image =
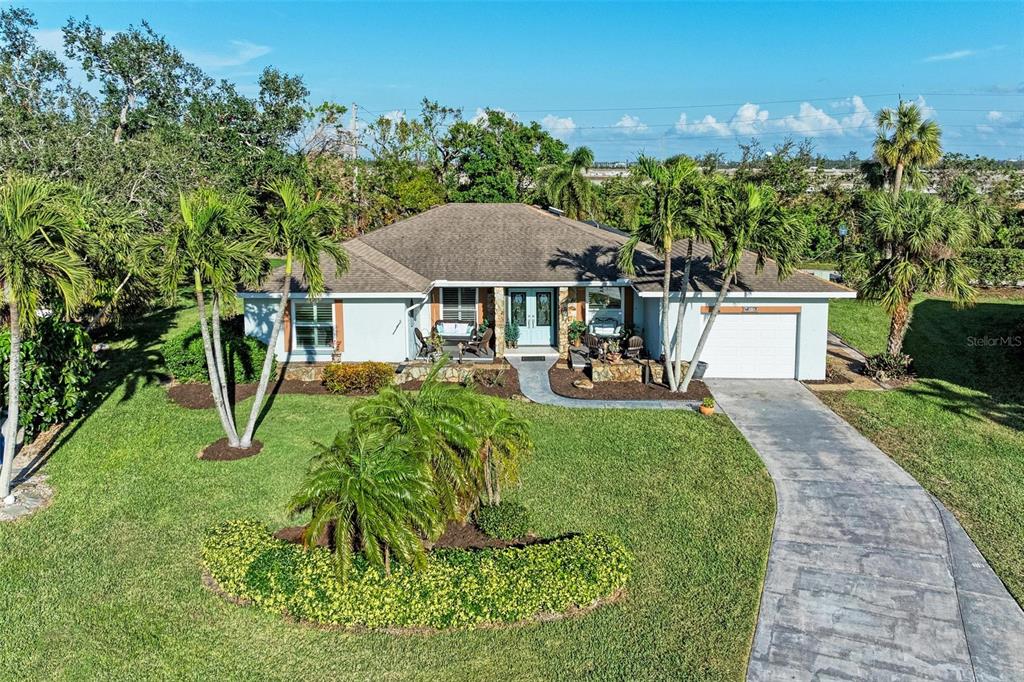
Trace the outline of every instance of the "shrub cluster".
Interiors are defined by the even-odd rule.
[[[516,622],[544,613],[558,613],[585,606],[609,596],[624,585],[630,575],[631,556],[617,538],[594,535],[578,535],[518,548],[475,550],[437,550],[428,556],[426,567],[420,571],[398,563],[389,575],[367,564],[361,555],[357,555],[349,572],[341,576],[334,555],[324,548],[309,549],[273,538],[265,526],[253,521],[230,521],[212,530],[201,549],[206,570],[227,595],[306,621],[344,626],[457,628],[486,623]]]
[[[255,338],[244,335],[238,320],[222,324],[221,336],[225,355],[225,369],[229,379],[237,383],[252,383],[258,381],[267,352],[267,346]],[[176,380],[182,383],[209,383],[205,354],[199,322],[166,341],[161,350],[167,369]]]
[[[499,539],[512,540],[526,536],[530,530],[530,521],[527,509],[522,504],[511,502],[502,502],[495,505],[483,505],[477,509],[474,515],[477,527],[488,536]]]
[[[1016,286],[1018,282],[1024,281],[1024,249],[975,248],[967,250],[963,254],[966,262],[976,273],[978,281],[983,285],[996,286],[1005,285]]]
[[[88,387],[94,375],[96,361],[90,337],[81,326],[50,318],[40,319],[28,335],[23,336],[20,353],[21,371],[19,402],[19,426],[24,428],[26,440],[31,440],[37,434],[55,424],[73,419],[80,414],[89,395]],[[10,329],[4,329],[0,334],[0,374],[5,384],[9,372],[10,350]],[[6,407],[7,393],[4,389],[1,401]]]
[[[322,383],[331,393],[375,392],[392,382],[395,371],[391,365],[380,362],[359,362],[355,363],[330,363],[324,368]]]
[[[895,354],[881,353],[867,358],[865,365],[866,373],[875,380],[882,381],[887,381],[907,378],[912,376],[912,357],[904,353]]]

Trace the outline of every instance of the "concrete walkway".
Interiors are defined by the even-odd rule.
[[[1024,678],[1024,614],[952,515],[887,456],[795,381],[707,380],[719,404],[762,457],[776,485],[778,508],[760,612],[748,668],[748,680],[856,679],[1007,680]]]
[[[557,355],[537,356],[507,356],[506,360],[518,371],[520,389],[524,396],[537,403],[573,408],[599,409],[608,408],[641,409],[695,409],[700,404],[696,401],[674,400],[596,400],[568,398],[554,393],[550,386],[548,371],[558,360]]]

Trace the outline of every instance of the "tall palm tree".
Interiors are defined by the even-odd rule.
[[[245,239],[249,222],[241,199],[224,197],[209,188],[179,196],[179,218],[157,242],[162,260],[160,279],[161,288],[169,299],[176,298],[180,285],[185,284],[192,288],[198,308],[200,328],[213,400],[230,446],[240,447],[229,397],[220,328],[221,313],[232,309],[236,296],[236,287],[240,280],[255,278],[261,260]],[[212,297],[212,309],[208,312],[206,304],[207,289]]]
[[[542,166],[538,171],[540,189],[547,203],[564,211],[569,218],[581,220],[591,218],[596,214],[597,200],[597,189],[594,183],[583,175],[594,163],[594,155],[591,149],[584,145],[575,149],[564,163]]]
[[[330,446],[318,445],[319,451],[312,459],[309,470],[299,490],[289,503],[288,511],[293,515],[311,512],[311,519],[304,534],[304,543],[311,545],[328,530],[333,528],[333,542],[339,566],[343,576],[350,566],[353,551],[361,550],[370,564],[383,567],[390,575],[391,557],[421,567],[425,558],[422,536],[435,537],[441,527],[427,467],[409,452],[410,441],[391,438],[382,433],[350,430],[338,434]]]
[[[37,312],[44,305],[43,292],[54,291],[67,312],[72,310],[85,298],[89,287],[89,273],[84,263],[73,250],[81,223],[69,208],[67,189],[37,178],[27,177],[8,177],[0,187],[0,282],[8,312],[10,332],[10,358],[8,374],[7,418],[0,478],[0,500],[9,501],[10,487],[17,442],[21,375],[20,350],[23,331],[33,327],[37,319]]]
[[[889,169],[892,174],[892,192],[897,195],[901,190],[905,173],[911,173],[920,178],[920,170],[938,162],[942,155],[941,138],[941,130],[935,121],[924,119],[920,107],[914,103],[901,101],[896,109],[884,108],[877,113],[876,120],[878,131],[874,145],[874,153],[877,159]]]
[[[529,423],[525,420],[515,416],[506,404],[497,400],[485,399],[482,403],[482,412],[480,422],[480,454],[483,471],[483,487],[488,505],[500,504],[502,484],[513,485],[518,482],[523,464],[532,452],[533,444],[529,431]]]
[[[1002,218],[1000,211],[986,196],[979,191],[968,175],[960,174],[943,192],[944,199],[961,210],[971,227],[972,233],[972,246],[984,246],[992,241]]]
[[[752,253],[755,259],[755,271],[762,271],[768,260],[774,260],[777,266],[779,281],[788,277],[794,271],[796,254],[800,254],[805,235],[804,223],[784,209],[771,187],[749,183],[730,183],[725,188],[717,213],[721,235],[717,254],[722,276],[721,286],[712,309],[705,324],[681,386],[682,392],[687,390],[723,302],[733,283],[745,254]]]
[[[652,244],[663,259],[662,303],[661,310],[662,346],[666,360],[666,374],[671,391],[678,390],[681,365],[682,327],[686,296],[689,288],[694,241],[717,243],[718,235],[709,219],[713,212],[715,197],[713,181],[703,175],[698,165],[690,158],[683,156],[666,163],[641,155],[631,170],[633,181],[627,188],[625,202],[634,207],[648,207],[650,212],[636,217],[629,237],[620,249],[618,256],[619,267],[629,275],[634,275],[636,251],[642,243]],[[683,274],[679,284],[679,302],[674,330],[670,320],[670,306],[671,284],[674,274],[673,246],[679,240],[686,240],[687,248]],[[674,332],[676,342],[674,366],[671,342]]]
[[[241,439],[241,448],[250,447],[266,393],[285,314],[288,307],[295,264],[300,265],[304,283],[311,298],[324,293],[324,275],[319,258],[324,254],[334,262],[339,275],[348,269],[348,259],[345,250],[334,238],[335,228],[334,219],[340,214],[333,204],[317,199],[307,200],[296,184],[289,178],[272,183],[269,187],[272,200],[267,208],[265,220],[258,225],[255,246],[264,254],[274,254],[284,257],[285,263],[278,308],[273,324],[267,353],[262,370],[259,384],[246,427]]]
[[[863,236],[868,248],[855,255],[868,274],[861,286],[861,293],[867,298],[879,300],[891,319],[886,353],[893,355],[900,354],[911,317],[911,301],[916,292],[942,288],[952,297],[955,305],[962,306],[971,302],[976,293],[971,284],[974,274],[961,257],[961,251],[971,244],[973,230],[969,220],[961,210],[934,197],[915,192],[905,192],[900,195],[876,192],[867,196],[861,227]]]
[[[445,356],[434,365],[417,392],[405,391],[393,386],[386,387],[376,396],[358,404],[350,411],[355,430],[380,433],[389,438],[406,438],[412,445],[412,451],[428,465],[442,513],[446,519],[461,519],[467,515],[478,496],[483,470],[479,454],[481,448],[480,407],[481,396],[471,389],[455,384],[441,381],[438,375],[449,359]]]

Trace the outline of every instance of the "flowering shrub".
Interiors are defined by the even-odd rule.
[[[392,382],[395,371],[392,366],[381,362],[359,362],[355,363],[330,363],[323,370],[323,384],[331,393],[370,392],[375,392]]]
[[[475,550],[444,549],[431,552],[422,571],[400,564],[394,566],[390,575],[370,566],[357,554],[348,573],[341,575],[334,557],[326,548],[309,549],[274,538],[265,525],[251,521],[230,521],[212,530],[202,548],[202,558],[209,574],[227,595],[305,621],[346,626],[459,628],[484,623],[516,622],[544,613],[556,613],[590,605],[622,588],[630,575],[631,555],[617,538],[594,535],[578,535],[523,547]]]

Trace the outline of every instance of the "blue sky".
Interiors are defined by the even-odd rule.
[[[853,150],[868,156],[872,135],[869,113],[903,99],[919,99],[942,125],[947,150],[1006,158],[1024,158],[1024,2],[827,2],[775,3],[528,3],[494,2],[339,3],[90,2],[33,4],[43,42],[53,46],[67,17],[88,15],[105,29],[116,30],[144,18],[212,75],[233,80],[252,93],[260,69],[269,64],[304,76],[315,100],[356,101],[367,115],[416,110],[423,95],[462,108],[470,118],[481,107],[503,108],[524,120],[538,120],[571,146],[589,144],[600,160],[625,160],[642,151],[657,156],[718,150],[734,157],[737,143],[757,136],[768,148],[788,136],[814,138],[818,150],[835,156]]]

